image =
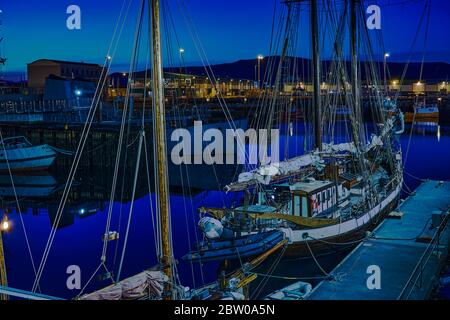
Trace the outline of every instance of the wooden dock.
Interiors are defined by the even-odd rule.
[[[308,300],[407,300],[428,299],[439,278],[439,274],[447,259],[450,240],[449,210],[450,206],[450,182],[426,181],[393,212],[330,273],[330,278],[323,281],[315,287],[309,296]]]

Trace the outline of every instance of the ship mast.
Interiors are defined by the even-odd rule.
[[[313,97],[314,119],[315,147],[315,148],[322,151],[322,120],[321,122],[322,114],[321,110],[320,81],[320,57],[319,48],[318,29],[318,25],[317,0],[310,0],[310,14],[312,49],[312,62],[313,66],[312,70],[313,78]]]
[[[360,0],[350,0],[350,36],[351,58],[351,77],[352,85],[351,83],[352,92],[353,116],[354,118],[352,122],[354,143],[358,151],[360,146],[359,135],[359,127],[357,123],[359,119],[360,111],[360,97],[358,77],[358,63],[357,32],[357,26],[356,7]]]
[[[162,68],[161,45],[160,14],[160,4],[159,0],[149,0],[151,15],[152,66],[153,96],[153,119],[155,144],[154,148],[156,157],[156,166],[158,186],[156,196],[159,201],[158,207],[160,220],[160,227],[161,257],[162,270],[169,279],[164,288],[164,299],[172,299],[172,289],[173,277],[171,264],[172,262],[172,246],[170,224],[170,215],[167,162],[167,156],[165,118],[165,104]]]

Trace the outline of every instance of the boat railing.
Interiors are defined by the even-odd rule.
[[[449,209],[444,213],[443,211],[443,218],[437,229],[430,242],[427,246],[412,272],[408,280],[396,300],[408,300],[411,296],[415,289],[421,290],[423,286],[423,277],[424,271],[432,256],[438,252],[439,252],[440,243],[440,239],[442,232],[446,227],[449,219]]]
[[[15,137],[10,137],[4,138],[1,142],[2,144],[9,145],[17,144],[22,143],[28,146],[30,146],[33,144],[24,136],[13,136]]]

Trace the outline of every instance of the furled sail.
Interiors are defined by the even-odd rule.
[[[254,183],[260,183],[266,185],[272,181],[272,177],[277,176],[288,176],[297,172],[303,168],[313,165],[314,166],[321,166],[321,160],[319,155],[315,153],[311,153],[283,161],[265,165],[251,171],[242,173],[239,175],[237,183],[239,184]],[[228,191],[232,189],[231,184],[225,188]]]
[[[358,152],[354,142],[345,142],[347,143],[333,144],[322,144],[322,152],[314,151],[308,154],[297,157],[284,161],[265,165],[250,171],[241,173],[238,177],[238,181],[225,187],[226,192],[231,191],[241,190],[249,185],[258,184],[268,185],[272,182],[274,177],[287,177],[295,174],[307,167],[313,166],[317,169],[321,169],[323,166],[323,161],[321,160],[320,153],[350,153],[355,154]],[[368,152],[374,148],[383,145],[383,141],[391,132],[394,127],[395,119],[392,117],[387,119],[383,125],[380,135],[372,134],[370,140],[362,150],[362,152]]]
[[[121,281],[115,284],[95,292],[80,297],[80,300],[110,300],[133,299],[137,299],[146,296],[152,296],[157,299],[161,297],[163,290],[163,285],[169,279],[161,271],[145,271],[141,273]]]

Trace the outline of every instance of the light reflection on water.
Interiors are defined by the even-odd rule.
[[[99,265],[102,246],[101,239],[106,227],[108,190],[107,184],[97,185],[90,173],[78,180],[62,218],[62,227],[58,230],[41,282],[41,291],[47,294],[69,298],[77,295],[79,291],[71,291],[66,288],[66,268],[70,265],[77,265],[81,267],[83,285]],[[221,207],[235,205],[241,200],[241,195],[214,190],[192,193],[187,190],[178,188],[171,196],[171,201],[174,254],[179,261],[178,268],[182,283],[189,286],[197,286],[215,280],[218,264],[212,263],[201,268],[197,265],[191,266],[180,259],[199,238],[196,228],[198,218],[197,209],[201,206]],[[414,126],[408,148],[411,126],[407,126],[401,140],[403,151],[409,149],[409,155],[404,154],[406,165],[405,183],[409,189],[415,188],[420,183],[415,177],[443,180],[450,180],[450,168],[448,161],[450,154],[450,128],[432,124],[421,123]],[[54,177],[51,173],[40,176],[15,177],[18,187],[17,191],[21,194],[19,201],[28,238],[37,268],[49,234],[52,221],[55,215],[63,182],[60,177]],[[130,276],[156,264],[154,218],[155,199],[153,194],[149,195],[145,180],[139,187],[138,198],[135,203],[122,277]],[[3,201],[3,208],[12,211],[9,215],[13,228],[11,232],[4,235],[4,243],[9,285],[21,289],[31,289],[34,279],[34,275],[26,245],[23,229],[13,201],[11,186],[8,181],[9,177],[0,175],[0,191]],[[292,259],[281,263],[273,273],[286,276],[299,276],[299,270],[308,275],[321,275],[316,267],[308,261]],[[113,209],[112,230],[118,230],[123,236],[130,207],[127,185],[119,198],[124,198],[123,202],[115,201]],[[302,124],[286,127],[282,139],[287,135],[291,136],[288,153],[291,156],[301,153],[304,145],[303,128]],[[111,242],[109,247],[107,265],[110,271],[117,272],[123,242],[121,238],[118,242]],[[332,269],[344,254],[333,257],[323,257],[318,259],[326,269]],[[263,293],[293,281],[272,280],[264,287]],[[87,291],[109,284],[107,280],[94,279]],[[196,173],[196,177],[201,178],[200,173]],[[286,150],[279,150],[284,154]]]

